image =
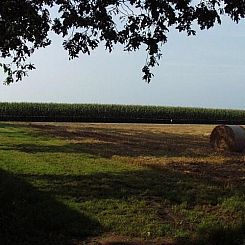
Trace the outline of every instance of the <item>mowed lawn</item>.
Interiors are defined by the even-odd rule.
[[[245,154],[214,152],[209,145],[209,135],[215,126],[195,125],[150,125],[128,124],[28,123],[0,123],[0,245],[32,245],[105,244],[139,244],[245,244]]]

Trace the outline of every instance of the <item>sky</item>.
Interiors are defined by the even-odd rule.
[[[163,46],[162,50],[163,56],[160,62],[160,66],[154,69],[154,77],[149,85],[143,81],[141,70],[145,63],[146,55],[144,49],[134,53],[123,52],[121,47],[116,47],[110,55],[102,46],[90,55],[82,55],[77,59],[69,61],[67,52],[62,49],[62,40],[56,36],[52,36],[53,43],[50,47],[37,51],[31,60],[35,65],[37,69],[29,73],[29,77],[25,78],[20,82],[7,86],[0,83],[0,102],[43,102],[66,103],[84,103],[117,104],[151,105],[170,106],[197,107],[220,108],[245,109],[245,98],[244,94],[245,88],[245,50],[244,46],[245,40],[244,21],[236,24],[226,18],[221,25],[207,31],[198,31],[196,36],[189,37],[172,29],[168,36],[168,43]],[[4,77],[0,72],[0,78]]]

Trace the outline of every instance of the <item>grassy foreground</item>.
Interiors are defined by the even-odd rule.
[[[73,124],[57,123],[0,123],[0,240],[2,245],[85,244],[100,244],[99,241],[110,240],[117,241],[121,240],[146,241],[146,244],[245,244],[245,154],[226,154],[213,152],[209,145],[209,134],[214,126],[164,125]]]

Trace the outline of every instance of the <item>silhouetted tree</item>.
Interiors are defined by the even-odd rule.
[[[116,43],[123,45],[125,51],[134,51],[139,49],[142,45],[145,46],[147,54],[147,61],[143,68],[143,79],[149,83],[153,75],[150,68],[155,66],[161,57],[161,45],[167,42],[167,34],[171,26],[181,32],[185,31],[189,35],[195,35],[194,23],[202,29],[208,29],[214,26],[216,23],[221,24],[221,15],[228,15],[233,21],[238,23],[240,19],[245,17],[245,0],[171,0],[167,1],[163,0],[0,0],[0,56],[2,60],[1,66],[6,74],[5,84],[8,84],[14,81],[18,81],[27,75],[28,70],[35,69],[34,65],[28,63],[28,59],[37,49],[46,47],[52,43],[49,37],[49,32],[51,31],[62,36],[64,40],[63,45],[68,52],[70,58],[78,57],[80,52],[88,54],[97,47],[102,42],[110,53]]]

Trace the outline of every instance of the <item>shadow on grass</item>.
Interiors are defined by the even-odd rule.
[[[64,245],[73,244],[73,240],[80,239],[90,235],[96,234],[100,229],[100,225],[96,222],[76,211],[71,209],[63,204],[54,199],[51,195],[41,192],[25,181],[21,178],[0,169],[0,243],[4,245],[52,245],[50,244]]]
[[[147,128],[137,129],[137,127],[132,128],[116,128],[112,126],[112,128],[101,128],[97,125],[88,127],[84,126],[72,126],[72,124],[63,125],[41,124],[29,123],[31,124],[10,124],[11,127],[17,128],[34,129],[32,132],[30,131],[27,132],[37,140],[43,137],[47,139],[54,139],[54,138],[78,141],[77,143],[73,143],[62,146],[53,147],[52,149],[48,149],[48,146],[33,146],[33,153],[46,151],[55,152],[65,152],[67,153],[82,152],[108,158],[115,155],[122,156],[184,156],[201,157],[212,152],[209,142],[209,138],[205,136],[200,135],[182,134],[178,134],[173,131],[174,127],[172,129],[172,133],[159,131],[155,132]],[[31,152],[32,145],[24,144],[18,146],[20,150]]]
[[[49,192],[53,195],[73,200],[82,203],[87,201],[104,200],[112,200],[112,199],[132,202],[132,200],[144,200],[147,204],[156,214],[156,219],[161,222],[170,224],[176,230],[182,230],[190,233],[185,239],[177,239],[177,244],[208,244],[231,245],[235,244],[240,245],[245,233],[244,219],[236,216],[245,209],[239,209],[239,205],[229,206],[226,210],[221,208],[223,201],[234,196],[242,198],[244,194],[244,190],[239,187],[227,190],[219,183],[207,181],[185,175],[179,172],[167,169],[163,170],[145,169],[143,170],[118,173],[101,173],[90,175],[75,176],[71,175],[27,175],[28,181],[34,180],[43,183],[43,190]],[[190,219],[189,214],[198,216],[195,221]],[[179,210],[174,211],[172,207],[179,204]],[[189,235],[196,234],[194,239]],[[199,207],[200,211],[196,211],[195,207]],[[107,205],[103,210],[107,210]],[[238,210],[233,210],[238,207]],[[240,220],[234,220],[239,218]]]
[[[20,218],[16,225],[10,212],[5,219],[6,227],[9,227],[6,234],[13,234],[15,229],[23,240],[26,236],[30,241],[28,245],[36,242],[35,237],[40,237],[44,240],[41,244],[47,244],[50,240],[66,241],[74,231],[83,230],[85,234],[92,235],[94,230],[105,229],[95,222],[67,208],[53,199],[53,195],[83,203],[87,201],[112,199],[119,200],[127,200],[131,198],[135,200],[144,200],[150,207],[156,211],[157,218],[163,221],[171,223],[175,229],[182,229],[196,234],[195,240],[189,237],[177,241],[178,244],[223,244],[231,245],[236,244],[241,245],[245,235],[244,219],[239,225],[234,225],[239,217],[236,215],[242,210],[236,211],[237,204],[229,204],[225,211],[221,209],[222,200],[237,197],[244,197],[244,162],[236,162],[228,160],[219,165],[200,162],[182,165],[178,162],[170,165],[161,167],[154,165],[144,170],[118,173],[99,173],[91,175],[76,176],[72,175],[31,175],[21,176],[29,182],[36,181],[42,183],[41,187],[44,193],[39,192],[22,180],[3,172],[3,176],[14,180],[16,184],[13,191],[7,186],[5,189],[15,193],[17,201],[25,198],[25,194],[19,192],[17,186],[24,186],[25,192],[34,192],[34,198],[47,201],[28,202],[29,206],[19,203],[26,212],[38,203],[46,203],[42,205],[49,208],[41,215],[36,217],[41,221],[39,226],[37,221],[30,218],[30,224],[34,227],[32,233],[27,233],[29,222],[25,222],[24,215],[18,210],[17,214]],[[115,155],[122,156],[184,156],[199,157],[206,156],[211,152],[207,138],[188,135],[161,132],[157,134],[146,130],[134,130],[127,135],[128,130],[111,130],[83,128],[78,132],[68,132],[66,128],[51,126],[45,132],[45,127],[40,126],[40,136],[50,136],[54,135],[64,138],[82,140],[78,143],[71,143],[60,146],[48,145],[40,145],[22,144],[3,146],[6,150],[16,150],[21,152],[34,153],[44,152],[51,153],[87,153],[99,157],[110,158]],[[58,209],[66,213],[65,217],[76,217],[78,221],[73,225],[63,226],[56,230],[51,225],[46,226],[42,218],[46,216],[49,224],[55,223],[49,216],[55,216]],[[183,210],[192,211],[198,206],[201,210],[201,216],[194,221],[178,210],[178,214],[172,213],[171,206],[185,204]],[[211,217],[217,221],[210,221],[204,216]],[[92,143],[82,142],[83,139],[89,139]],[[73,227],[71,233],[67,232],[68,227]],[[66,221],[56,222],[67,224],[71,221]],[[11,206],[11,196],[7,202]],[[0,196],[2,186],[0,182]],[[20,227],[27,227],[23,231]],[[33,213],[39,213],[35,209]],[[37,208],[42,210],[42,206]],[[6,205],[5,210],[8,210]]]
[[[133,135],[129,138],[116,141],[114,138],[108,141],[86,142],[70,143],[62,145],[43,145],[35,144],[35,140],[32,144],[18,144],[9,146],[3,145],[4,149],[16,150],[29,153],[49,152],[54,153],[84,153],[94,155],[99,157],[110,158],[113,156],[133,157],[142,156],[152,156],[157,157],[166,156],[170,156],[178,157],[183,156],[202,157],[207,155],[212,152],[208,143],[207,139],[203,139],[198,141],[195,137],[183,135],[180,139],[179,135],[163,133],[161,135],[161,140],[157,140],[153,141],[138,137],[136,141]],[[74,138],[75,140],[79,140],[79,138]],[[96,137],[92,139],[97,140]],[[149,137],[153,137],[151,134]]]

